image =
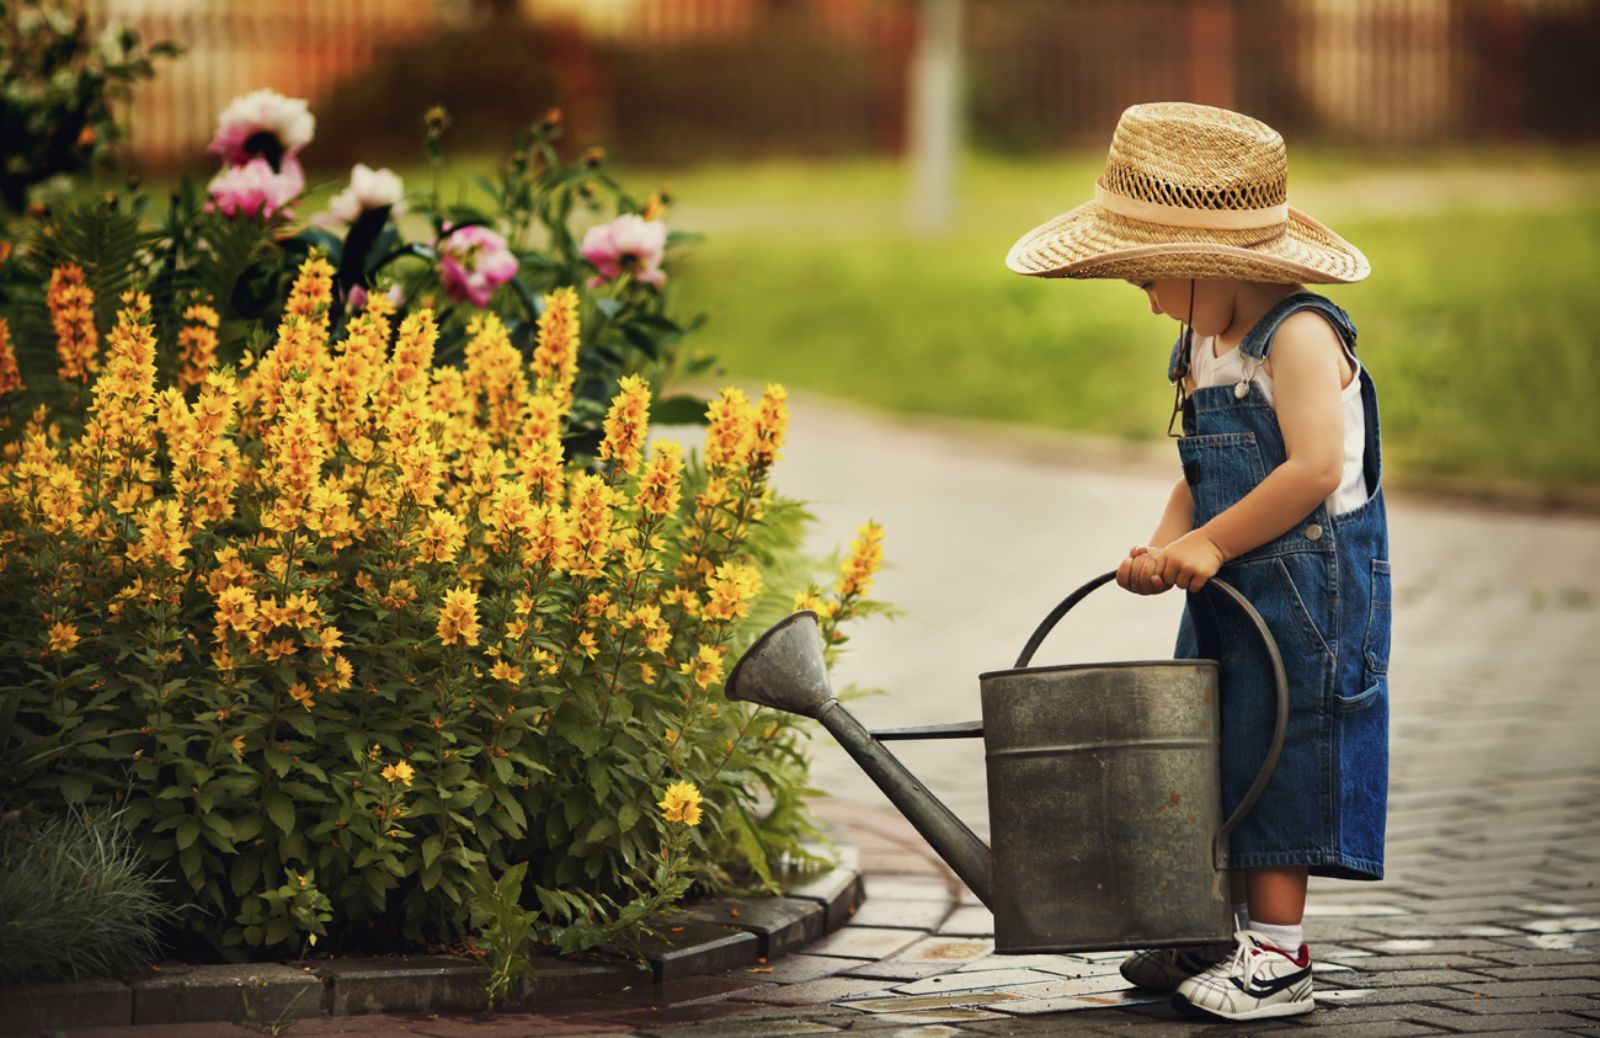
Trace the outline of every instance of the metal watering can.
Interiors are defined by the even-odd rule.
[[[796,612],[764,633],[739,660],[727,680],[726,696],[818,719],[994,915],[996,952],[1019,954],[1163,947],[1227,940],[1233,929],[1225,871],[1227,836],[1260,798],[1282,750],[1288,719],[1287,681],[1278,648],[1263,619],[1236,589],[1216,578],[1208,582],[1243,610],[1266,646],[1277,684],[1277,715],[1273,739],[1256,778],[1230,817],[1220,821],[1218,662],[1211,660],[1169,660],[1029,667],[1035,651],[1058,622],[1089,593],[1115,578],[1109,572],[1085,584],[1056,607],[1035,630],[1012,668],[979,675],[983,721],[869,731],[831,695],[816,613]],[[993,852],[881,744],[889,739],[983,737]]]

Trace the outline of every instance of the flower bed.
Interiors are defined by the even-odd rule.
[[[811,583],[797,548],[806,513],[769,485],[788,424],[784,390],[771,385],[757,402],[731,387],[707,405],[656,388],[683,369],[677,345],[689,327],[668,314],[665,201],[637,205],[607,178],[597,156],[566,164],[552,147],[558,114],[529,129],[485,212],[406,196],[386,173],[359,167],[318,228],[290,227],[310,115],[288,99],[253,94],[230,107],[214,147],[227,163],[202,202],[180,199],[161,230],[143,227],[138,197],[50,213],[0,271],[0,441],[0,807],[46,817],[71,805],[114,810],[164,876],[183,931],[165,936],[181,955],[232,959],[450,949],[488,958],[491,996],[515,990],[535,943],[566,953],[603,944],[636,948],[653,915],[690,891],[775,890],[776,862],[812,861],[803,722],[722,699],[719,685],[730,655],[756,630],[797,604],[819,609],[834,644],[842,622],[866,609],[882,532],[868,523],[831,591]],[[619,215],[578,235],[567,226],[575,204],[593,205],[592,182],[613,188]],[[648,437],[652,416],[706,424],[701,451]],[[431,243],[404,243],[393,219],[409,203],[434,227]],[[436,158],[444,116],[433,115],[427,140]]]

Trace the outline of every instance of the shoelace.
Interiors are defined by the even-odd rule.
[[[1261,951],[1249,938],[1241,933],[1229,967],[1230,973],[1238,973],[1242,968],[1246,989],[1253,988],[1257,969],[1263,962]]]

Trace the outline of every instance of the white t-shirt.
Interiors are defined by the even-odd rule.
[[[1340,486],[1325,502],[1329,515],[1337,515],[1360,506],[1368,499],[1369,493],[1364,474],[1364,452],[1365,444],[1364,411],[1360,390],[1360,363],[1341,338],[1341,343],[1353,366],[1354,374],[1341,393],[1343,421],[1343,462]],[[1196,388],[1252,382],[1259,388],[1269,404],[1274,402],[1272,378],[1264,369],[1261,361],[1248,357],[1236,346],[1218,357],[1215,352],[1215,336],[1207,336],[1194,344],[1191,371]]]

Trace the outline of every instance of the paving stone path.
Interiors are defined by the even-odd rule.
[[[1600,520],[1491,513],[1401,497],[1390,500],[1395,586],[1388,878],[1376,884],[1313,881],[1306,928],[1317,960],[1318,1013],[1267,1026],[1204,1025],[1178,1019],[1163,1000],[1130,990],[1114,970],[1120,955],[994,956],[991,918],[841,752],[818,740],[816,781],[832,795],[818,805],[859,847],[869,897],[847,928],[774,963],[549,1007],[539,1014],[470,1018],[362,1017],[295,1023],[290,1035],[415,1033],[439,1038],[574,1034],[642,1034],[723,1038],[872,1031],[909,1038],[1016,1034],[1247,1033],[1315,1027],[1324,1035],[1600,1034],[1600,610],[1593,582],[1600,569]],[[890,421],[802,397],[780,478],[785,491],[810,501],[820,520],[817,547],[846,544],[853,527],[869,515],[884,523],[889,563],[877,589],[908,615],[859,625],[836,672],[839,683],[888,690],[849,705],[872,728],[976,719],[978,672],[1007,665],[1036,621],[1074,586],[1107,569],[1152,527],[1174,477],[1164,456],[1116,455],[1069,439]],[[1177,596],[1141,600],[1109,588],[1065,620],[1040,656],[1064,661],[1148,658],[1169,653]],[[897,754],[979,832],[988,832],[981,746],[975,742],[894,743]],[[165,1034],[254,1033],[214,1026]]]

